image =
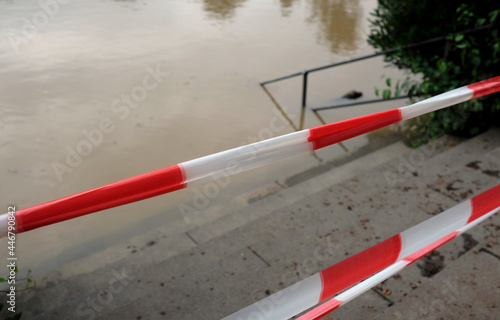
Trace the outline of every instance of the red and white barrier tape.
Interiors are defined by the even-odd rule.
[[[359,117],[296,132],[210,155],[133,177],[69,196],[16,211],[17,232],[22,232],[114,207],[145,199],[167,193],[198,183],[205,182],[220,174],[229,175],[266,165],[291,156],[325,147],[383,127],[474,98],[500,91],[500,76],[456,89],[422,101],[409,106]],[[0,236],[5,236],[7,225],[0,224]],[[7,218],[0,216],[0,223]]]
[[[339,307],[402,269],[415,261],[469,229],[500,210],[500,184],[413,227],[303,280],[233,314],[223,320],[271,319],[275,320],[288,319],[336,295],[335,297],[298,318],[302,320],[318,319]],[[352,287],[338,295],[336,294],[350,287]]]

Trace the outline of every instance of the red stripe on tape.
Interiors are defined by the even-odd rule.
[[[130,203],[174,191],[185,187],[183,169],[178,165],[168,167],[150,172],[96,188],[69,196],[16,211],[16,220],[19,233],[37,228],[113,207]]]
[[[496,208],[500,207],[500,184],[476,196],[471,199],[472,207],[472,213],[467,223],[471,222],[490,212]]]
[[[492,78],[472,84],[466,86],[470,89],[473,90],[474,93],[472,98],[475,98],[494,93],[500,91],[500,77],[494,77],[496,78]]]
[[[398,234],[376,245],[330,267],[320,272],[323,285],[319,302],[322,301],[359,282],[381,270],[396,262],[402,247],[401,236]]]
[[[455,231],[440,239],[434,242],[419,250],[405,258],[402,260],[409,261],[412,263],[419,259],[425,255],[448,242],[456,237],[459,233],[460,232]]]
[[[308,141],[313,143],[313,150],[325,147],[345,140],[386,126],[403,120],[399,109],[395,109],[377,113],[354,118],[320,126],[310,129],[310,134]]]
[[[342,302],[334,298],[317,307],[298,318],[296,319],[299,320],[316,320],[320,319],[324,316],[337,309],[340,307]]]

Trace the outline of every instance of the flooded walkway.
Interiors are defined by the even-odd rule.
[[[293,127],[280,116],[273,103],[258,84],[263,81],[302,70],[344,60],[374,52],[366,43],[368,13],[376,6],[376,0],[332,1],[281,0],[125,1],[53,1],[42,6],[36,1],[0,1],[0,157],[1,201],[4,208],[11,204],[23,208],[177,163],[266,138],[294,131]],[[152,227],[142,221],[174,210],[180,203],[191,203],[194,193],[190,189],[84,217],[20,235],[17,248],[22,264],[40,274],[131,236],[145,232]],[[316,73],[310,77],[309,106],[327,105],[354,89],[364,92],[363,99],[373,97],[374,86],[383,86],[382,74],[390,76],[398,72],[385,69],[381,58]],[[234,177],[231,182],[209,205],[234,210],[234,198],[238,195],[297,173],[344,154],[346,149],[334,146],[314,155],[305,155]],[[300,78],[268,85],[268,89],[291,118],[298,122],[301,90]],[[392,108],[403,101],[388,104],[366,105],[322,112],[321,117],[330,122]],[[345,143],[348,150],[354,150],[368,143],[371,138],[365,135]],[[305,116],[304,127],[318,126],[320,122],[309,110]],[[165,218],[164,223],[181,219],[181,211]]]

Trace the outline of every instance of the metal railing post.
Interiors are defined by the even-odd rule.
[[[309,71],[305,71],[303,74],[303,83],[302,100],[302,108],[304,109],[306,106],[307,93],[307,89],[308,77]]]

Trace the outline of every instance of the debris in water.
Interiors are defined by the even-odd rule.
[[[363,95],[362,92],[357,91],[353,90],[344,95],[343,98],[349,99],[353,99],[352,100],[360,98]]]

